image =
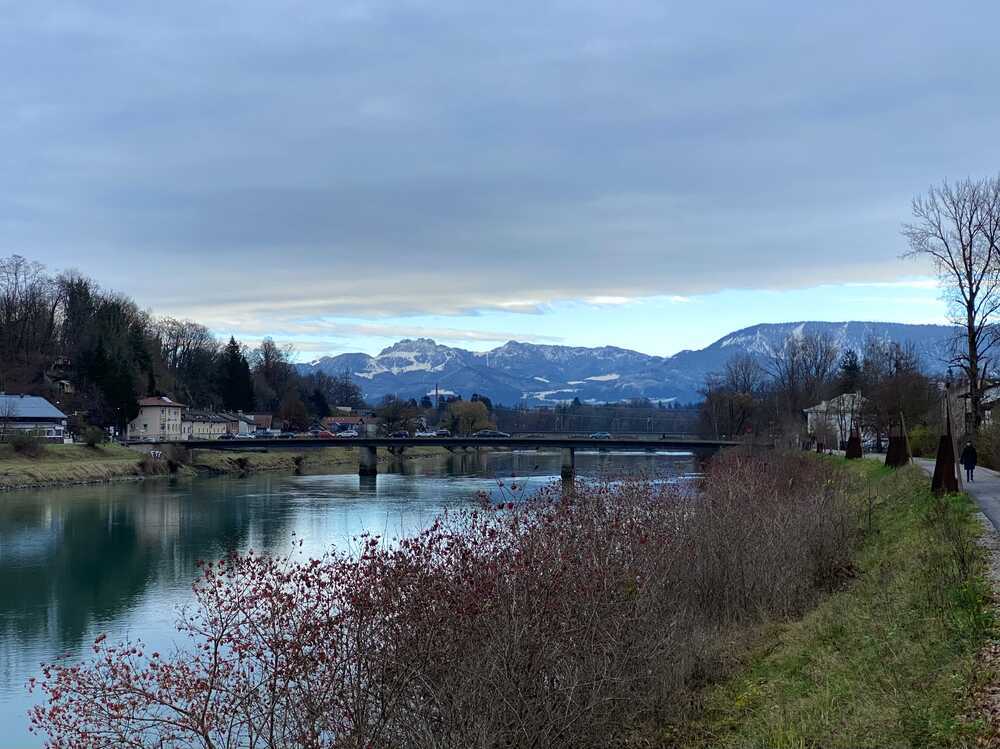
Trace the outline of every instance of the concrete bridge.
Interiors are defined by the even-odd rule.
[[[359,476],[376,476],[378,471],[377,452],[379,448],[387,449],[398,455],[410,447],[439,446],[449,450],[486,448],[520,450],[560,450],[562,454],[561,476],[568,480],[575,476],[575,451],[582,449],[622,452],[640,450],[652,452],[662,450],[690,453],[700,457],[707,457],[726,447],[738,446],[739,442],[723,440],[675,439],[597,439],[578,437],[513,437],[496,437],[344,438],[241,439],[156,442],[139,441],[130,442],[129,446],[141,450],[162,449],[169,445],[184,449],[241,450],[297,450],[336,447],[356,447],[359,452]]]

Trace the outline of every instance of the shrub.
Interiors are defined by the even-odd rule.
[[[49,702],[32,710],[33,727],[61,746],[131,745],[340,747],[493,746],[604,747],[621,739],[630,725],[674,711],[689,680],[705,672],[722,633],[738,624],[798,612],[838,579],[848,560],[856,526],[833,466],[804,455],[749,455],[734,452],[714,460],[699,494],[665,483],[642,481],[582,483],[570,497],[551,486],[530,501],[488,505],[472,512],[445,515],[418,536],[389,543],[376,536],[361,536],[354,554],[334,550],[319,560],[276,559],[251,553],[204,564],[194,588],[195,606],[182,612],[178,626],[193,646],[168,656],[147,652],[141,643],[111,645],[99,636],[88,663],[45,666],[39,685]]]
[[[936,455],[939,441],[939,435],[936,430],[931,430],[927,425],[919,425],[912,428],[909,433],[909,439],[911,451],[914,457],[933,457]]]
[[[171,444],[166,446],[163,456],[167,463],[168,468],[171,473],[176,472],[181,466],[190,464],[191,460],[190,451],[186,448]]]
[[[979,464],[995,470],[1000,468],[1000,422],[992,422],[982,425],[978,431],[976,444]]]
[[[82,435],[84,443],[89,447],[95,447],[101,444],[105,441],[106,436],[103,430],[95,426],[90,425],[84,428]]]
[[[36,436],[25,430],[15,430],[8,436],[8,442],[17,453],[25,456],[34,457],[41,455],[42,451],[42,441]]]

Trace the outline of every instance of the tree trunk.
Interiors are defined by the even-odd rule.
[[[978,431],[980,424],[980,406],[981,400],[979,366],[979,344],[975,322],[975,297],[970,295],[970,300],[967,304],[968,371],[969,387],[969,398],[972,417],[972,429],[974,433]],[[967,425],[963,424],[961,428],[965,429]]]

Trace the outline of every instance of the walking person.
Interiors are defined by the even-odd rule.
[[[977,451],[969,440],[961,453],[960,461],[966,471],[966,480],[969,482],[974,482],[973,473],[977,463]]]

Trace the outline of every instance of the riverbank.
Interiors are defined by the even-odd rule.
[[[692,681],[704,679],[707,652],[728,644],[725,633],[768,617],[787,616],[810,607],[830,585],[839,584],[855,536],[843,490],[843,472],[804,454],[730,451],[711,461],[697,495],[688,482],[580,478],[567,502],[563,485],[547,484],[530,500],[519,500],[520,484],[498,487],[499,499],[508,491],[513,501],[487,505],[472,500],[483,479],[465,485],[468,497],[425,516],[418,502],[395,503],[399,517],[417,518],[422,530],[412,533],[390,515],[365,524],[344,518],[358,535],[338,552],[287,557],[248,552],[202,567],[186,610],[203,622],[270,621],[269,635],[256,626],[224,631],[225,658],[253,659],[222,664],[213,694],[236,693],[250,667],[261,686],[245,705],[223,700],[206,723],[190,723],[191,739],[225,743],[216,730],[243,731],[266,708],[281,716],[277,745],[299,745],[303,736],[324,735],[333,743],[405,746],[544,746],[556,749],[649,744],[629,741],[638,725],[685,705]],[[111,732],[128,740],[135,725],[145,741],[157,742],[156,721],[165,716],[163,742],[183,743],[170,714],[192,714],[186,705],[203,700],[203,628],[186,629],[190,641],[163,655],[132,649],[126,667],[104,671],[104,663],[120,664],[121,631],[95,634],[94,652],[64,668],[54,663],[36,683],[41,701],[35,726],[57,744],[87,744],[87,737]],[[285,526],[333,539],[321,513],[361,512],[378,495],[362,485],[353,504],[321,502],[310,487],[300,486],[308,522]],[[254,500],[269,508],[286,497],[281,489]],[[646,456],[633,456],[627,476],[639,476]],[[136,691],[168,677],[167,692]],[[252,533],[254,550],[277,533]],[[182,694],[172,690],[179,672],[191,688]],[[198,503],[198,510],[213,510],[218,503]],[[116,706],[129,703],[128,718]]]
[[[18,453],[10,445],[0,444],[0,491],[100,483],[125,480],[136,480],[167,475],[244,475],[262,472],[320,472],[325,469],[346,470],[357,465],[357,448],[335,447],[300,451],[244,452],[194,449],[186,456],[177,455],[177,460],[162,459],[156,460],[134,450],[110,443],[98,446],[50,444],[40,445],[32,456]],[[387,465],[394,461],[414,461],[437,458],[449,455],[443,447],[412,447],[400,458],[383,451],[379,455],[379,465]]]
[[[797,620],[766,625],[749,649],[734,649],[730,676],[697,692],[695,718],[665,726],[657,737],[663,745],[691,747],[733,747],[992,746],[981,696],[996,675],[996,668],[982,668],[982,654],[996,635],[990,565],[982,537],[996,535],[966,494],[936,500],[929,491],[927,475],[914,465],[894,473],[867,460],[852,463],[854,505],[864,537],[853,557],[853,580]]]
[[[98,446],[49,444],[40,445],[34,455],[24,455],[17,452],[8,444],[0,444],[0,490],[92,483],[143,478],[145,474],[140,463],[141,455],[130,449],[111,444]]]
[[[190,466],[200,473],[217,474],[242,474],[264,472],[316,472],[326,469],[356,469],[359,459],[357,447],[331,447],[299,451],[244,452],[195,449],[191,451]],[[444,457],[450,454],[444,447],[408,447],[401,457],[393,455],[385,450],[380,451],[378,457],[379,465],[388,465],[396,461],[412,461]]]

